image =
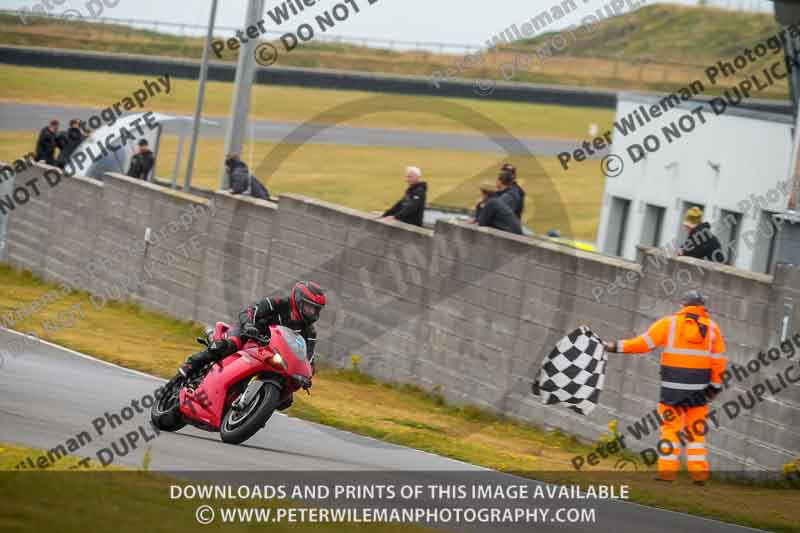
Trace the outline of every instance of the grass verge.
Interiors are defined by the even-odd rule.
[[[589,454],[594,448],[557,431],[548,431],[484,412],[472,406],[457,407],[446,404],[441,396],[411,386],[379,383],[360,372],[356,364],[349,370],[322,369],[315,378],[312,396],[298,395],[289,415],[498,470],[555,482],[625,482],[631,486],[631,498],[637,502],[774,531],[800,531],[800,491],[715,481],[702,488],[691,486],[684,477],[672,485],[664,486],[651,480],[649,470],[643,468],[634,473],[614,471],[617,456],[604,459],[590,471],[578,475],[571,466],[572,457]],[[171,319],[130,304],[111,304],[103,310],[93,310],[85,293],[75,292],[14,327],[21,331],[33,331],[43,338],[115,363],[164,377],[170,376],[187,354],[195,350],[194,336],[201,330],[201,326]],[[0,281],[4,288],[0,296],[0,314],[36,298],[53,287],[30,275],[0,265]],[[42,321],[54,319],[58,313],[76,304],[84,305],[86,316],[71,327],[49,334],[42,329]],[[146,343],[151,348],[145,352],[138,348]]]
[[[194,517],[198,505],[215,502],[170,498],[170,486],[181,482],[166,476],[116,468],[112,471],[97,465],[86,467],[77,464],[77,459],[68,456],[61,459],[47,471],[15,471],[13,467],[27,456],[37,455],[43,451],[0,443],[0,527],[0,531],[20,533],[50,531],[65,533],[84,533],[89,526],[95,531],[113,531],[117,533],[139,533],[143,531],[164,533],[195,532],[200,526]],[[427,531],[420,527],[409,525],[339,523],[271,522],[268,526],[270,532],[289,533],[319,531],[353,531],[366,533],[416,531]],[[279,509],[290,505],[276,500],[238,500],[228,507]],[[249,523],[224,523],[225,531],[264,531],[264,524],[253,521]],[[73,466],[81,470],[76,472],[69,471]],[[302,505],[289,504],[295,508]]]

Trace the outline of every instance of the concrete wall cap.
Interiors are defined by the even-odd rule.
[[[117,173],[109,172],[104,175],[105,179],[110,178],[120,180],[158,192],[206,206],[209,206],[209,200],[205,198],[188,193],[168,188],[142,180],[133,178]]]
[[[234,200],[241,201],[262,207],[264,207],[275,210],[279,207],[276,202],[259,199],[251,196],[239,194],[232,194],[227,191],[213,191],[212,194],[229,198]]]

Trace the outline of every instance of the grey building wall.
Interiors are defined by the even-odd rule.
[[[686,258],[671,258],[654,249],[642,249],[636,262],[578,251],[547,240],[521,237],[467,224],[438,221],[433,232],[395,222],[381,222],[361,212],[295,195],[282,195],[279,204],[216,193],[204,199],[118,175],[107,175],[103,182],[72,177],[15,210],[9,220],[9,262],[56,282],[72,278],[76,271],[96,271],[87,288],[104,295],[124,294],[146,307],[180,318],[208,323],[232,317],[246,303],[264,294],[285,293],[297,279],[314,279],[326,287],[330,303],[319,325],[321,357],[334,365],[349,366],[351,353],[361,356],[361,369],[381,379],[417,384],[458,404],[469,403],[548,428],[558,428],[588,440],[606,432],[606,422],[617,418],[620,433],[656,408],[659,384],[659,355],[610,354],[606,383],[599,408],[588,418],[559,407],[546,407],[529,391],[543,358],[564,333],[584,323],[609,340],[640,334],[652,321],[677,309],[679,297],[688,288],[700,287],[709,297],[711,313],[725,334],[729,363],[744,367],[763,350],[778,345],[786,299],[800,299],[800,268],[782,265],[773,278]],[[714,469],[777,469],[800,454],[800,387],[793,385],[732,418],[720,417],[722,425],[708,436]],[[729,387],[714,404],[719,408],[800,359],[800,347],[794,360],[784,357]],[[794,305],[787,321],[790,334],[800,329],[800,306]],[[634,450],[655,445],[653,435],[639,442],[628,439]],[[144,246],[146,228],[160,237]],[[96,268],[104,260],[110,267]]]

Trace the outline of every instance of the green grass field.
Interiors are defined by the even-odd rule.
[[[252,93],[250,118],[299,123],[311,122],[396,129],[555,138],[580,139],[587,137],[590,124],[597,124],[602,130],[612,123],[614,114],[612,110],[454,98],[434,98],[361,92],[254,85]],[[99,109],[110,106],[142,86],[144,76],[0,65],[0,78],[4,79],[0,91],[0,102],[7,102],[69,106],[87,106]],[[147,102],[147,110],[192,116],[196,98],[196,80],[172,78],[170,95],[158,94]],[[231,109],[232,83],[209,82],[206,89],[204,117],[229,117]]]

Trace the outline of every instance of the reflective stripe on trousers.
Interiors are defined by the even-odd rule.
[[[661,439],[658,446],[658,468],[659,476],[663,479],[674,480],[680,465],[681,446],[685,444],[687,459],[687,468],[693,480],[707,480],[709,470],[705,445],[705,434],[709,429],[706,419],[708,407],[704,405],[695,407],[677,407],[659,403],[658,412],[661,418]]]

